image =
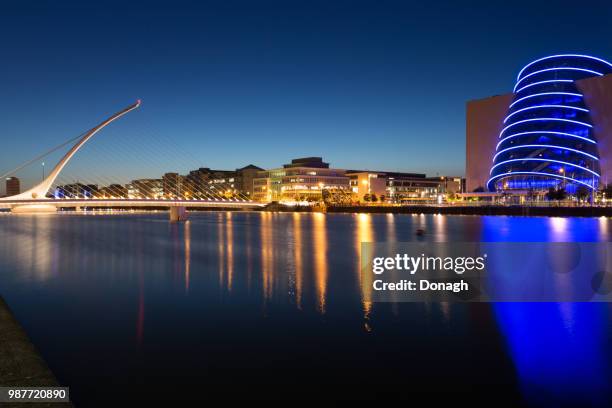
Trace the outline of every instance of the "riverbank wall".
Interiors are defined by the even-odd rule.
[[[60,386],[57,380],[45,362],[27,336],[25,332],[13,315],[5,301],[0,296],[0,386],[7,387],[56,387]],[[35,407],[73,407],[70,403],[42,403],[35,403]],[[32,403],[1,403],[2,407],[22,407]]]
[[[325,210],[330,213],[383,213],[406,214],[438,214],[461,215],[495,215],[518,216],[539,216],[562,217],[612,217],[612,208],[604,207],[540,207],[518,206],[400,206],[396,207],[390,206],[330,206]]]

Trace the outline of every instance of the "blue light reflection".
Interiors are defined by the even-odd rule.
[[[610,354],[608,340],[611,335],[605,331],[610,317],[610,305],[606,303],[492,303],[493,312],[508,349],[509,354],[516,368],[522,393],[530,405],[564,406],[579,402],[583,406],[604,406],[612,397],[612,374],[609,369],[612,358]],[[482,240],[486,242],[506,241],[511,242],[578,242],[609,241],[608,227],[609,219],[584,218],[506,217],[483,217]]]

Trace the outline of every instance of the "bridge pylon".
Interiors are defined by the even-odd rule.
[[[43,204],[32,203],[32,201],[47,199],[46,195],[60,173],[70,160],[84,144],[94,136],[99,131],[117,119],[140,106],[141,102],[139,99],[133,104],[112,115],[96,126],[88,131],[66,154],[57,164],[45,179],[40,183],[26,191],[17,195],[8,197],[0,198],[0,201],[17,201],[22,200],[30,202],[21,205],[14,205],[11,209],[12,212],[23,213],[29,212],[33,213],[48,212],[56,211],[56,206],[47,203]]]

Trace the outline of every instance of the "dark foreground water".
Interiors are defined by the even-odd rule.
[[[281,399],[287,404],[307,400],[394,398],[412,399],[414,391],[458,393],[456,399],[488,399],[492,407],[500,403],[552,405],[579,403],[606,406],[612,395],[612,332],[611,305],[607,303],[486,304],[410,303],[365,303],[359,284],[359,242],[389,241],[610,241],[610,218],[533,218],[460,216],[239,213],[192,213],[189,223],[169,224],[166,214],[98,215],[0,216],[0,291],[60,381],[71,388],[71,396],[78,407],[101,402],[116,405],[128,399],[226,401],[243,398]],[[424,237],[414,235],[417,228],[425,228]]]

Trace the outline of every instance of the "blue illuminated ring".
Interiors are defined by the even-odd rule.
[[[521,82],[530,77],[541,73],[546,72],[558,70],[562,70],[579,71],[590,73],[600,76],[603,76],[604,74],[599,72],[583,68],[569,67],[556,67],[552,68],[549,68],[540,70],[529,74],[517,81],[517,82],[514,88],[514,92],[516,89]]]
[[[508,119],[514,115],[524,111],[529,110],[541,108],[558,108],[571,109],[578,110],[584,112],[591,112],[587,109],[565,105],[537,105],[535,106],[534,106],[523,108],[514,112],[510,114],[504,119],[503,123],[506,123]]]
[[[587,55],[573,54],[560,54],[558,55],[554,55],[541,58],[531,62],[523,67],[517,76],[517,81],[521,79],[522,73],[530,66],[538,62],[543,61],[548,59],[564,57],[580,57],[595,60],[606,64],[612,68],[612,64],[609,62],[599,58]]]
[[[530,87],[542,84],[549,83],[558,82],[569,83],[573,83],[574,81],[575,80],[563,79],[558,79],[554,80],[548,80],[536,82],[533,83],[525,86],[513,92],[517,94],[526,89]]]
[[[497,144],[496,151],[502,143],[506,140],[515,137],[530,134],[552,134],[571,137],[580,139],[591,143],[596,144],[596,141],[585,137],[569,133],[562,132],[548,131],[530,131],[526,132],[522,132],[506,136]]]
[[[586,186],[596,191],[595,187],[583,182],[573,178],[551,173],[537,172],[525,171],[519,172],[511,172],[505,173],[491,177],[487,182],[487,188],[490,189],[489,185],[493,180],[497,178],[508,177],[519,174],[526,175],[537,175],[542,176],[553,177],[572,181]]]
[[[501,138],[502,134],[508,129],[516,125],[523,123],[535,121],[560,121],[564,122],[573,123],[586,126],[587,127],[592,128],[593,126],[587,123],[583,122],[566,119],[558,118],[535,118],[531,119],[527,119],[516,122],[511,124],[507,126],[500,132],[499,137]]]
[[[575,149],[562,146],[553,145],[537,144],[533,144],[529,145],[523,145],[513,146],[502,150],[497,152],[493,158],[493,161],[501,154],[507,151],[522,148],[539,148],[537,147],[546,148],[554,148],[566,150],[581,154],[591,158],[595,160],[599,160],[599,158],[595,156],[580,150]]]
[[[529,95],[521,98],[513,102],[509,107],[510,109],[514,105],[526,99],[539,96],[550,95],[563,95],[572,96],[583,97],[583,95],[581,94],[576,93],[560,92],[544,92],[546,93],[541,93]]]
[[[494,169],[500,165],[519,161],[519,162],[528,161],[538,161],[555,163],[569,166],[584,170],[591,173],[599,178],[600,176],[599,174],[587,168],[571,163],[552,159],[536,158],[527,157],[527,158],[510,159],[505,161],[500,162],[496,164],[490,169],[490,175]]]

